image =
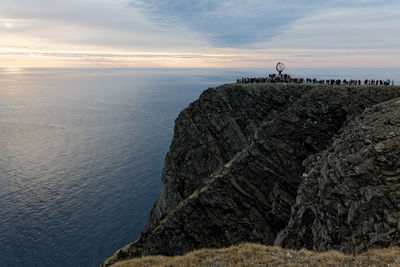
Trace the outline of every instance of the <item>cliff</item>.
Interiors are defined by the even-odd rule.
[[[305,178],[298,190],[296,203],[293,208],[289,224],[276,241],[276,245],[294,248],[305,247],[312,250],[323,251],[334,249],[354,253],[359,253],[374,247],[400,246],[400,122],[400,99],[395,99],[366,109],[362,115],[351,121],[341,129],[339,135],[328,149],[308,158],[304,164],[306,168]]]
[[[139,239],[135,242],[118,251],[101,266],[107,266],[119,260],[148,255],[180,255],[199,248],[218,248],[246,242],[251,242],[295,248],[307,248],[322,251],[334,248],[346,252],[360,252],[372,247],[398,244],[400,227],[398,213],[398,181],[400,173],[399,135],[400,109],[400,87],[364,87],[269,84],[237,84],[208,89],[177,117],[171,148],[166,158],[161,192],[152,210],[147,226]]]

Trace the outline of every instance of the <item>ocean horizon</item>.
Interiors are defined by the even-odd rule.
[[[0,73],[0,205],[0,266],[96,266],[121,247],[136,240],[143,229],[161,186],[161,175],[165,157],[172,139],[174,122],[180,111],[196,100],[205,89],[228,83],[233,83],[240,77],[261,77],[277,71],[273,69],[219,69],[203,68],[181,69],[142,69],[120,68],[116,69],[40,68],[1,68]],[[390,79],[400,86],[400,68],[288,68],[286,72],[295,77],[326,79]]]

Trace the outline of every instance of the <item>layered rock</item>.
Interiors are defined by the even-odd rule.
[[[315,200],[315,187],[308,193],[303,173],[307,172],[303,163],[306,158],[309,165],[316,166],[311,156],[322,151],[329,149],[342,126],[356,117],[366,108],[395,97],[400,97],[400,89],[396,87],[346,87],[324,86],[266,85],[227,85],[205,91],[200,98],[181,113],[176,121],[174,136],[170,151],[167,156],[163,173],[163,187],[152,212],[145,230],[138,241],[120,250],[103,265],[105,266],[122,259],[154,254],[173,255],[182,254],[195,249],[206,247],[222,247],[245,242],[256,242],[266,244],[278,243],[290,247],[312,247],[317,249],[314,235],[310,238],[310,229],[303,225],[313,223],[316,217],[314,209],[301,208],[301,203],[309,203]],[[303,202],[295,198],[300,185],[299,193],[303,188]],[[300,219],[296,218],[296,208],[292,213],[291,208],[295,203],[298,207]],[[292,235],[298,230],[305,235]]]
[[[161,191],[152,211],[145,231],[152,231],[162,219],[171,214],[177,205],[192,194],[204,181],[208,176],[223,166],[232,159],[234,155],[246,148],[262,122],[269,120],[286,109],[306,92],[310,90],[311,86],[299,86],[295,88],[287,86],[271,85],[267,91],[264,85],[253,84],[245,87],[238,85],[227,85],[216,88],[211,88],[203,92],[199,99],[181,112],[175,123],[174,134],[171,146],[166,158],[162,178],[163,183]]]
[[[307,169],[304,181],[299,188],[297,198],[288,227],[282,231],[276,241],[276,245],[295,248],[305,247],[309,249],[320,251],[335,249],[350,253],[358,253],[374,247],[382,247],[392,245],[400,245],[400,98],[366,109],[361,116],[350,122],[341,131],[340,135],[329,149],[311,157],[305,163]]]

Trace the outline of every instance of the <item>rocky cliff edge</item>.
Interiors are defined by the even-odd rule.
[[[137,241],[119,250],[101,265],[106,266],[120,260],[149,255],[181,255],[198,248],[218,248],[246,242],[252,242],[294,248],[306,248],[321,251],[336,249],[346,252],[361,252],[373,247],[398,245],[400,237],[400,198],[399,194],[400,164],[400,87],[327,86],[278,84],[274,85],[259,84],[239,85],[230,84],[206,90],[197,101],[181,112],[175,123],[174,137],[166,159],[162,177],[163,185],[144,231]]]

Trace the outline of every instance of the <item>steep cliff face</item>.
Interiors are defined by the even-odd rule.
[[[306,91],[310,90],[311,86],[300,86],[296,88],[285,86],[271,86],[267,91],[263,85],[249,85],[245,89],[239,85],[227,85],[216,88],[211,88],[205,91],[197,101],[181,112],[175,123],[173,142],[166,157],[162,178],[163,185],[146,227],[146,231],[151,231],[158,225],[161,220],[172,213],[177,205],[192,194],[205,180],[211,174],[223,166],[232,159],[234,155],[246,148],[262,122],[269,120],[286,109],[294,102],[298,100]]]
[[[326,153],[337,147],[336,135],[344,136],[347,128],[350,133],[355,126],[350,123],[368,107],[400,96],[400,87],[358,87],[271,85],[227,85],[205,91],[200,98],[181,113],[176,121],[173,141],[165,162],[162,190],[152,212],[145,230],[138,241],[116,252],[103,266],[122,259],[155,254],[172,255],[183,254],[194,249],[222,247],[245,242],[256,242],[266,244],[278,244],[294,248],[307,247],[323,250],[333,247],[346,248],[353,245],[323,246],[327,233],[334,237],[331,244],[345,241],[335,236],[336,229],[322,223],[339,193],[332,193],[330,204],[320,205],[332,185],[325,181],[325,191],[321,189],[318,178],[313,179],[324,164],[320,161],[324,158],[330,158],[329,153],[322,157],[319,153]],[[351,215],[357,217],[363,207],[350,205]],[[395,219],[392,209],[385,212]],[[343,154],[337,154],[338,159],[343,160]],[[375,194],[367,190],[367,196]],[[320,237],[312,231],[319,231]]]
[[[276,241],[277,245],[295,248],[304,247],[315,250],[322,251],[333,249],[354,253],[358,253],[370,248],[400,244],[400,98],[369,108],[359,117],[348,123],[341,131],[340,135],[328,150],[311,157],[305,162],[307,169],[304,181],[299,188],[296,203],[293,209],[292,216],[286,229],[282,231]]]

